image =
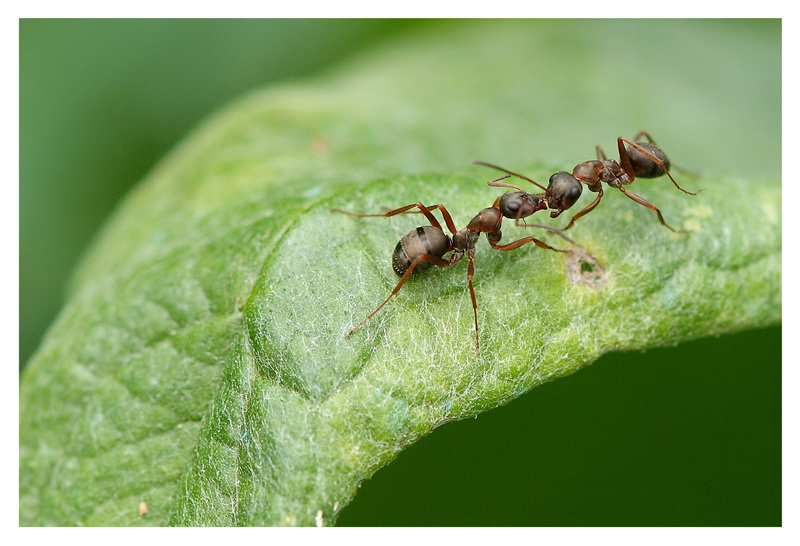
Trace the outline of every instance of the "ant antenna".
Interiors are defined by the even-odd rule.
[[[514,176],[527,181],[530,182],[544,191],[547,192],[547,189],[538,183],[531,179],[525,176],[508,170],[499,166],[492,164],[480,161],[473,161],[472,164],[484,166],[498,170],[507,174],[511,176]],[[516,186],[508,186],[511,187],[516,188]]]

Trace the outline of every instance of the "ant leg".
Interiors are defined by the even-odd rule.
[[[491,246],[496,250],[507,251],[514,250],[525,244],[532,242],[542,249],[549,249],[557,252],[568,253],[571,251],[565,250],[555,248],[533,237],[526,237],[505,245],[500,245],[495,241],[489,240]]]
[[[621,166],[629,178],[630,182],[634,182],[635,177],[632,163],[623,143],[627,140],[620,137],[618,139],[618,148]],[[634,146],[647,157],[652,158],[652,154],[646,154],[640,146],[636,145]],[[662,171],[666,172],[664,165],[660,163],[660,167]],[[659,164],[660,160],[653,158],[657,165]]]
[[[532,224],[524,223],[524,218],[521,224],[518,218],[515,222],[516,227],[531,228],[540,228],[552,232],[561,237],[567,241],[573,244],[577,244],[574,240],[564,234],[563,231],[548,225],[540,224]]]
[[[468,265],[468,272],[467,277],[473,309],[476,341],[476,353],[480,356],[479,335],[479,331],[477,311],[477,301],[473,285],[474,269],[474,249],[470,249],[467,254],[469,262]]]
[[[657,146],[657,145],[653,138],[645,131],[641,130],[636,134],[634,138],[634,142],[640,142],[642,138],[643,137],[647,138],[648,142],[652,144]]]
[[[429,212],[442,205],[436,205],[429,207],[426,206],[421,203],[415,203],[400,208],[391,210],[385,213],[356,213],[337,208],[330,209],[334,212],[337,212],[356,217],[391,217],[396,215],[405,213],[416,207],[422,212],[434,227],[441,229],[441,226],[435,218]]]
[[[442,205],[425,206],[421,203],[415,203],[392,210],[382,214],[369,214],[355,213],[341,209],[336,208],[330,209],[334,212],[337,212],[357,217],[389,217],[410,212],[418,212],[410,209],[417,208],[425,216],[433,227],[443,231],[439,222],[431,213],[431,211],[438,209],[442,214],[449,230],[454,234],[457,232],[453,220],[446,208]]]
[[[598,160],[602,161],[606,161],[606,157],[604,152],[601,146],[597,145],[596,148],[596,152]]]
[[[619,187],[620,191],[632,200],[656,212],[660,223],[675,233],[691,233],[691,230],[681,230],[673,228],[666,223],[660,210],[653,204],[641,197],[629,191],[623,187]]]
[[[628,144],[654,163],[668,176],[677,189],[689,195],[696,195],[702,191],[695,192],[691,192],[681,187],[673,178],[663,161],[652,154],[636,142],[620,137],[618,139],[618,146],[622,167],[628,175],[632,183],[635,179],[633,172],[633,168],[627,152],[624,143]],[[648,134],[644,133],[649,138]]]
[[[697,172],[691,171],[673,163],[670,168],[674,171],[678,171],[684,176],[695,178],[699,178],[700,175]],[[703,190],[700,190],[696,193],[699,193]]]
[[[380,311],[399,291],[406,282],[418,264],[422,261],[428,261],[440,267],[447,267],[451,264],[446,260],[438,256],[426,254],[422,254],[413,260],[408,269],[401,278],[386,300],[382,303],[346,335],[348,339],[365,324],[370,319]]]
[[[429,211],[436,209],[440,211],[444,219],[445,223],[452,234],[456,234],[458,230],[455,227],[454,223],[450,214],[447,210],[443,205],[440,204],[426,208]],[[429,218],[430,212],[426,213],[424,211],[422,212]]]
[[[441,213],[444,219],[446,225],[452,234],[456,234],[458,230],[456,229],[450,213],[444,206],[440,204],[429,206],[425,206],[418,203],[418,204],[413,205],[392,211],[386,214],[386,216],[391,216],[399,214],[422,212],[431,223],[431,225],[441,230],[441,226],[433,218],[430,212],[438,209]],[[410,210],[410,209],[416,206],[420,209],[420,211]],[[379,217],[384,215],[375,215]]]
[[[575,215],[574,215],[569,223],[562,231],[565,231],[571,228],[574,224],[576,220],[587,214],[593,210],[599,203],[603,195],[602,187],[598,192],[597,196],[592,203],[591,203],[586,207]]]

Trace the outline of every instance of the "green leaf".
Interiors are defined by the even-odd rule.
[[[760,177],[729,159],[741,144],[718,125],[737,97],[737,62],[770,55],[773,42],[757,32],[743,45],[735,25],[700,26],[668,53],[673,22],[594,22],[591,36],[577,31],[582,22],[444,24],[372,51],[320,79],[256,92],[220,112],[178,147],[123,204],[96,241],[76,275],[67,305],[23,376],[21,386],[20,523],[26,525],[330,525],[364,480],[433,428],[495,407],[546,381],[576,371],[607,351],[639,349],[780,322],[781,193],[773,136],[755,141],[750,151],[760,159]],[[424,221],[418,213],[386,218],[356,218],[331,212],[332,206],[369,214],[416,202],[446,205],[459,228],[502,193],[484,183],[496,173],[468,163],[475,158],[498,163],[540,180],[592,157],[598,141],[611,153],[616,138],[647,128],[678,164],[705,173],[696,177],[678,174],[683,186],[705,192],[688,197],[663,180],[637,180],[631,189],[659,206],[670,224],[695,230],[691,235],[675,235],[659,224],[654,213],[609,188],[599,206],[568,233],[578,242],[569,257],[526,245],[512,252],[496,252],[481,240],[476,255],[475,279],[482,351],[476,355],[465,262],[412,279],[390,303],[349,340],[344,336],[387,296],[397,281],[389,263],[397,239]],[[599,56],[615,59],[620,52],[598,38],[625,30],[631,43],[651,43],[646,53],[632,50],[633,61],[602,70]],[[767,100],[736,118],[755,136],[769,135],[780,115]],[[679,68],[683,49],[706,52],[713,47],[738,55],[697,55],[687,70],[663,78],[650,67]],[[531,234],[561,248],[568,244],[553,234],[505,223],[504,242]],[[596,259],[605,276],[601,283],[580,282],[581,252]],[[690,86],[700,73],[712,73],[722,95]],[[762,63],[765,82],[776,66]],[[568,218],[539,220],[562,227]]]

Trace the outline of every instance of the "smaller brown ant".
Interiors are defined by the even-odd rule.
[[[618,189],[631,200],[656,212],[658,218],[661,224],[676,233],[689,233],[691,231],[676,229],[666,223],[660,210],[654,205],[640,196],[629,191],[624,186],[632,183],[637,178],[656,178],[666,174],[678,190],[690,195],[696,195],[701,192],[690,192],[679,186],[670,173],[670,160],[656,144],[647,132],[641,131],[631,140],[620,137],[617,140],[620,160],[607,159],[601,147],[596,147],[597,159],[578,164],[573,170],[572,174],[562,171],[551,175],[547,189],[529,178],[492,164],[481,162],[473,162],[528,181],[544,190],[545,194],[537,196],[552,210],[550,216],[555,218],[575,204],[582,193],[582,182],[591,191],[598,194],[594,201],[572,217],[569,224],[561,231],[565,231],[573,226],[576,220],[592,211],[599,203],[603,195],[603,181],[611,187]],[[647,138],[647,143],[641,140]]]
[[[389,217],[406,213],[423,213],[430,225],[417,227],[409,232],[397,243],[392,256],[392,268],[401,279],[387,298],[373,311],[347,334],[348,339],[384,307],[400,290],[412,274],[428,269],[433,266],[448,267],[458,262],[466,255],[468,260],[467,279],[473,308],[475,332],[476,352],[480,353],[477,301],[473,284],[475,247],[481,233],[485,233],[491,246],[497,250],[508,251],[516,249],[528,243],[534,243],[540,248],[566,253],[571,251],[554,248],[538,239],[528,236],[506,244],[498,244],[502,237],[501,226],[504,217],[519,220],[547,207],[542,197],[527,193],[515,186],[499,183],[511,175],[507,175],[491,181],[488,185],[515,188],[515,192],[508,192],[497,198],[493,206],[481,210],[462,230],[457,230],[450,214],[442,204],[427,206],[421,203],[415,203],[380,214],[360,214],[338,209],[332,211],[358,217]],[[445,234],[440,223],[432,214],[433,210],[439,210],[451,235]],[[531,225],[527,227],[541,227],[558,234],[570,242],[575,243],[558,230],[548,226]],[[448,252],[452,252],[449,258],[443,258]]]

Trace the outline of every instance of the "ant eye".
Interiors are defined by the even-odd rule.
[[[526,193],[521,191],[517,191],[513,192],[507,192],[500,197],[498,204],[498,206],[504,216],[508,218],[515,218],[520,214],[524,217],[526,217],[533,213],[533,210],[527,211],[528,204],[526,200]]]

